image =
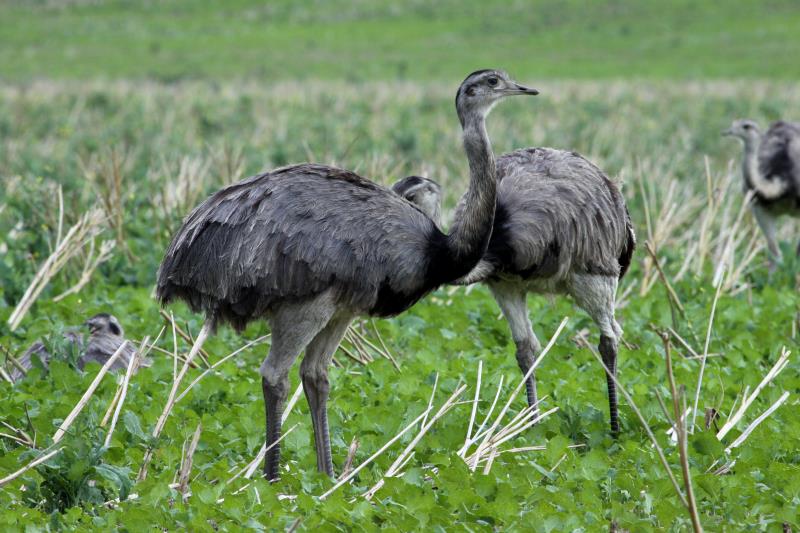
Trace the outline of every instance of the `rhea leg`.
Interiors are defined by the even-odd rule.
[[[516,348],[516,358],[523,375],[527,374],[541,350],[541,345],[534,332],[529,318],[526,299],[527,292],[522,285],[506,282],[498,282],[489,284],[491,290],[509,325]],[[534,406],[537,402],[535,371],[526,379],[526,392],[529,406]]]
[[[619,433],[619,423],[616,385],[612,375],[616,376],[618,345],[622,332],[614,317],[615,307],[615,297],[618,281],[616,277],[610,276],[590,275],[573,275],[568,284],[568,290],[578,305],[590,315],[600,330],[599,352],[605,365],[611,374],[606,373],[609,405],[611,434],[616,438]]]
[[[782,261],[782,254],[779,247],[776,234],[776,217],[757,204],[753,204],[752,211],[754,216],[767,241],[767,245],[769,254],[769,269],[770,273],[774,272],[777,267]],[[800,251],[800,247],[797,249]]]
[[[329,395],[328,367],[335,352],[352,319],[350,314],[333,317],[327,325],[311,342],[308,346],[300,368],[300,373],[306,397],[310,406],[314,433],[318,470],[333,478],[334,474],[331,454],[327,412],[327,402]]]
[[[335,308],[330,298],[326,294],[309,301],[284,305],[273,311],[270,319],[272,340],[269,354],[261,365],[262,387],[265,405],[267,449],[264,466],[264,475],[269,481],[279,478],[280,452],[281,419],[289,387],[288,372],[299,354],[326,325],[333,315]]]

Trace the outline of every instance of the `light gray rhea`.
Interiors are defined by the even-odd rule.
[[[122,327],[115,316],[105,313],[101,313],[91,317],[84,322],[90,333],[87,341],[79,331],[64,331],[64,343],[75,347],[81,354],[77,362],[78,368],[83,369],[88,362],[95,362],[103,366],[116,351],[125,339]],[[33,368],[33,356],[37,356],[46,368],[52,356],[42,341],[37,341],[26,351],[20,359],[20,364],[26,371]],[[111,365],[110,370],[126,369],[136,350],[130,342],[125,345],[122,352],[115,362]],[[24,373],[18,368],[14,368],[10,375],[15,382],[24,377]],[[149,360],[138,363],[142,366],[149,366]]]
[[[273,335],[269,353],[260,368],[265,407],[267,451],[263,472],[270,481],[279,477],[281,417],[289,386],[288,372],[301,351],[306,350],[299,372],[310,408],[319,470],[333,476],[326,405],[329,395],[328,366],[350,322],[358,315],[389,316],[401,313],[434,288],[466,275],[485,253],[492,227],[496,197],[495,163],[484,121],[491,108],[503,97],[538,93],[513,82],[506,73],[495,69],[471,73],[459,87],[455,101],[470,171],[470,184],[463,198],[463,208],[446,235],[424,213],[394,192],[346,170],[312,164],[299,164],[254,176],[216,192],[189,215],[171,242],[158,273],[157,296],[163,304],[177,298],[186,301],[195,312],[204,312],[206,320],[188,357],[195,355],[207,336],[220,323],[228,323],[240,330],[252,320],[267,318]]]
[[[755,218],[767,241],[770,258],[770,270],[773,271],[783,258],[778,244],[776,234],[777,218],[784,215],[800,218],[800,124],[778,120],[770,126],[766,133],[762,134],[758,126],[753,120],[735,120],[723,135],[738,137],[743,143],[744,151],[742,163],[743,187],[744,192],[755,191],[751,208]],[[796,251],[800,255],[800,243]]]
[[[527,373],[542,347],[533,330],[526,303],[528,293],[564,293],[572,296],[576,303],[590,315],[600,330],[599,350],[606,366],[615,374],[619,340],[623,332],[615,319],[615,298],[618,281],[628,268],[635,245],[635,235],[623,198],[615,184],[598,168],[578,154],[549,148],[528,148],[509,153],[497,158],[498,197],[493,232],[486,254],[473,271],[455,283],[462,284],[486,282],[509,325],[516,348],[516,357],[523,374]],[[420,207],[439,224],[440,187],[433,180],[412,176],[395,183],[394,190]],[[619,430],[615,382],[607,375],[611,433],[616,436]],[[536,380],[533,373],[526,382],[527,398],[530,407],[537,404]],[[459,204],[456,213],[464,208]]]

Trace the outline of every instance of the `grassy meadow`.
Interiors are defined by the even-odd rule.
[[[781,531],[800,527],[800,450],[798,329],[800,262],[794,258],[797,225],[785,219],[780,230],[785,262],[770,275],[764,245],[741,194],[740,145],[719,133],[737,116],[767,121],[800,115],[796,57],[776,49],[781,38],[796,39],[797,10],[788,2],[736,2],[716,17],[711,3],[671,3],[654,17],[656,3],[614,2],[601,9],[578,2],[538,3],[533,13],[520,1],[491,19],[489,4],[447,2],[432,12],[421,1],[402,8],[384,1],[337,9],[313,2],[258,9],[248,2],[232,2],[223,16],[203,2],[156,3],[135,9],[116,2],[9,2],[0,5],[0,313],[0,358],[4,371],[38,338],[58,351],[61,333],[99,311],[116,314],[132,341],[149,345],[153,365],[138,372],[124,388],[121,375],[105,376],[63,438],[54,445],[53,436],[94,380],[98,365],[78,372],[67,353],[13,385],[0,380],[0,479],[54,449],[53,458],[0,485],[2,530],[252,530],[535,531],[689,531],[690,517],[658,456],[660,448],[683,493],[680,452],[667,433],[674,417],[662,333],[669,338],[676,385],[693,408],[703,353],[707,353],[694,428],[688,439],[688,461],[700,521],[708,531]],[[334,359],[329,408],[334,466],[341,473],[353,443],[352,467],[358,467],[430,407],[446,409],[418,440],[419,422],[328,497],[333,481],[317,473],[308,405],[302,395],[284,422],[284,475],[275,485],[247,473],[265,439],[259,366],[269,347],[268,326],[253,323],[242,336],[224,327],[204,345],[209,362],[198,360],[177,390],[182,393],[158,438],[151,436],[190,343],[174,332],[153,298],[154,276],[169,239],[189,210],[217,188],[262,170],[309,160],[342,166],[386,185],[411,173],[435,178],[444,186],[447,220],[468,179],[452,95],[467,71],[490,64],[506,67],[519,81],[541,89],[536,99],[517,99],[498,106],[487,122],[496,154],[531,145],[575,149],[600,166],[622,186],[640,241],[631,270],[620,285],[618,319],[626,332],[618,364],[619,379],[659,443],[656,449],[630,403],[620,396],[621,437],[609,436],[604,371],[591,353],[599,339],[591,320],[564,298],[530,297],[530,318],[543,345],[568,320],[536,372],[543,409],[552,414],[498,446],[499,453],[471,469],[462,450],[475,406],[475,421],[512,429],[525,400],[512,394],[520,379],[508,328],[485,287],[441,288],[398,318],[357,324]],[[76,226],[81,234],[35,299],[29,295],[37,273]],[[721,440],[716,437],[787,350],[789,364],[765,386]],[[203,321],[182,305],[171,306],[177,328],[196,335]],[[16,329],[7,324],[19,302],[32,302]],[[778,401],[778,407],[753,428],[751,424]],[[675,27],[671,42],[654,31]],[[116,416],[117,393],[127,392]]]

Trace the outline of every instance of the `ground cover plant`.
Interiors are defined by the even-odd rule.
[[[241,337],[225,328],[205,345],[211,366],[251,341],[257,341],[209,371],[203,360],[188,370],[171,413],[158,437],[152,435],[189,344],[176,331],[197,334],[202,318],[174,305],[176,336],[151,297],[155,271],[171,235],[189,209],[218,187],[261,170],[305,159],[336,164],[385,183],[414,172],[442,182],[449,212],[466,183],[466,172],[452,100],[453,83],[383,82],[178,83],[50,81],[0,88],[0,340],[4,361],[40,338],[55,346],[63,330],[98,312],[114,312],[133,341],[149,346],[153,365],[131,376],[120,405],[123,374],[105,376],[58,443],[52,438],[102,369],[94,364],[78,373],[70,353],[14,384],[0,383],[0,478],[51,451],[53,456],[0,487],[4,529],[193,529],[376,529],[590,531],[610,528],[681,531],[691,527],[690,518],[637,415],[621,397],[621,439],[608,436],[605,378],[589,346],[596,345],[589,318],[563,299],[530,298],[531,319],[543,344],[567,321],[537,370],[543,412],[558,408],[483,457],[473,472],[464,445],[485,418],[491,427],[520,379],[506,325],[485,287],[441,289],[398,318],[360,325],[336,356],[330,406],[333,453],[337,471],[358,469],[354,477],[331,492],[334,482],[316,473],[306,401],[301,397],[286,419],[285,458],[288,466],[280,483],[270,485],[248,471],[263,444],[263,409],[257,369],[269,345],[268,328],[254,323]],[[770,276],[762,244],[740,193],[739,145],[718,135],[734,116],[769,121],[800,105],[800,96],[790,84],[775,82],[536,82],[542,93],[531,106],[513,102],[495,111],[488,124],[497,153],[532,145],[571,147],[585,154],[621,183],[642,243],[620,288],[619,318],[625,330],[618,379],[643,415],[683,492],[679,443],[668,435],[674,415],[663,334],[668,337],[677,391],[693,409],[703,353],[708,353],[695,414],[689,414],[687,453],[699,520],[709,530],[773,530],[798,526],[799,480],[798,363],[794,354],[721,440],[716,437],[785,352],[797,352],[798,269],[791,221],[782,228],[785,264]],[[94,219],[61,268],[51,274],[15,329],[7,323],[40,269],[78,222]],[[524,411],[524,398],[516,397],[496,429],[513,428],[512,419]],[[779,406],[736,446],[737,438],[776,401]],[[364,467],[366,461],[410,424],[410,430]],[[84,277],[88,283],[57,300]]]

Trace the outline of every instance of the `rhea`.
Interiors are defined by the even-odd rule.
[[[770,257],[769,262],[771,272],[782,261],[782,255],[777,240],[776,231],[777,219],[784,214],[800,218],[800,124],[783,121],[778,121],[772,124],[766,133],[762,134],[758,126],[753,120],[735,120],[723,134],[736,137],[742,140],[744,147],[744,154],[742,162],[743,188],[745,193],[753,191],[752,211],[766,239]],[[796,251],[800,255],[800,243]]]
[[[279,476],[281,417],[289,386],[288,372],[301,351],[306,350],[299,372],[310,408],[319,470],[333,476],[326,405],[329,395],[328,366],[349,324],[357,315],[388,317],[402,312],[436,287],[466,275],[478,262],[488,246],[495,212],[496,190],[495,160],[485,126],[485,117],[500,99],[514,95],[536,95],[538,91],[518,85],[501,70],[480,70],[469,75],[459,87],[455,102],[471,177],[461,212],[446,235],[423,212],[389,189],[346,170],[315,164],[299,164],[256,175],[216,192],[188,216],[170,244],[158,273],[157,297],[163,304],[175,299],[185,300],[194,311],[205,314],[205,322],[188,357],[192,356],[215,326],[225,322],[240,330],[255,319],[268,319],[273,337],[269,352],[260,369],[265,407],[267,451],[263,474],[271,481]]]
[[[606,367],[615,374],[619,340],[623,332],[615,319],[616,286],[629,267],[635,245],[635,236],[624,200],[617,186],[597,167],[577,153],[547,148],[528,148],[502,155],[497,160],[497,208],[492,235],[486,254],[473,271],[455,282],[459,284],[482,282],[487,284],[509,325],[516,348],[516,358],[523,375],[527,374],[542,347],[533,330],[527,308],[527,293],[562,293],[570,295],[591,317],[600,331],[599,351]],[[439,225],[440,186],[432,180],[412,175],[395,184],[394,190],[422,209]],[[619,435],[619,424],[615,383],[610,375],[606,375],[612,435]],[[527,401],[534,409],[538,403],[535,372],[526,381]]]
[[[73,349],[80,353],[77,363],[78,368],[82,370],[89,362],[94,362],[104,365],[125,341],[125,336],[121,325],[116,317],[107,313],[99,313],[86,320],[83,325],[89,329],[90,335],[87,343],[80,331],[68,330],[64,332],[60,343],[61,347],[69,350]],[[37,341],[29,347],[20,359],[19,366],[14,368],[10,375],[13,381],[17,381],[24,377],[34,366],[33,357],[37,357],[44,368],[47,368],[54,354],[50,353],[44,342]],[[127,342],[115,362],[110,367],[110,371],[126,369],[136,352],[131,343]],[[138,361],[138,366],[150,366],[151,361],[147,359]]]

